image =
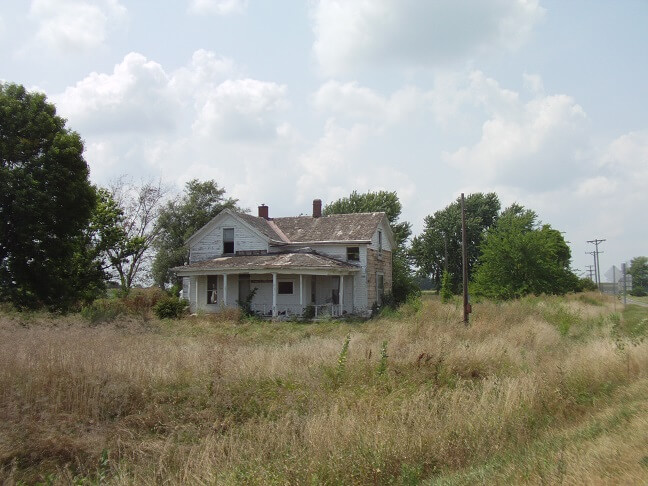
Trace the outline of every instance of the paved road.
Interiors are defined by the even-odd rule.
[[[646,307],[648,307],[648,303],[646,303],[641,301],[635,300],[631,298],[627,298],[627,303],[630,304]]]

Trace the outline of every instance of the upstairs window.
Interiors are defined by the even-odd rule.
[[[378,230],[378,250],[380,254],[382,251],[382,231],[380,230]]]
[[[360,259],[360,254],[359,247],[347,247],[347,260],[350,261],[359,261]]]
[[[223,254],[234,254],[234,228],[223,228]]]

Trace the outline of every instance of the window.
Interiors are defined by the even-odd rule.
[[[376,287],[377,301],[378,305],[382,305],[382,303],[384,295],[384,276],[381,274],[377,274],[376,277]]]
[[[214,275],[208,275],[207,278],[207,304],[217,304],[217,288],[218,276]]]
[[[347,260],[350,261],[359,261],[360,259],[360,254],[359,247],[347,247]]]
[[[278,294],[287,294],[292,295],[293,293],[293,282],[291,281],[282,281],[278,282]]]
[[[223,254],[234,254],[234,228],[223,228]]]
[[[378,232],[378,250],[380,254],[382,251],[382,232],[380,229]]]

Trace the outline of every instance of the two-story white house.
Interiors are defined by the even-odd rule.
[[[258,314],[272,317],[302,315],[307,308],[316,315],[329,315],[368,314],[374,304],[381,305],[383,295],[392,289],[392,249],[396,243],[385,212],[321,215],[322,201],[316,198],[313,202],[313,216],[270,218],[268,205],[258,206],[258,217],[226,209],[193,235],[187,241],[190,251],[189,264],[173,269],[179,277],[183,277],[183,297],[189,300],[191,311],[215,312],[224,307],[236,306],[253,292],[252,309]]]

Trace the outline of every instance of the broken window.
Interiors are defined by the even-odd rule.
[[[223,254],[234,254],[234,228],[223,228]]]
[[[350,261],[359,261],[360,259],[360,254],[359,247],[347,247],[347,260]]]
[[[208,275],[207,278],[207,304],[217,304],[217,288],[218,276],[214,275]]]
[[[291,281],[282,281],[278,282],[278,294],[287,294],[292,295],[293,293],[293,282]]]

